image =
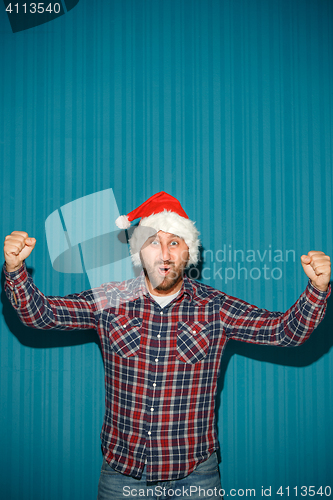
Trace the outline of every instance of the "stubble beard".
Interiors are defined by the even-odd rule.
[[[183,276],[184,268],[176,269],[169,261],[166,265],[170,266],[170,274],[164,277],[159,275],[157,269],[162,265],[167,263],[159,263],[151,268],[143,267],[144,272],[147,280],[151,283],[152,288],[159,291],[169,291],[182,280]]]

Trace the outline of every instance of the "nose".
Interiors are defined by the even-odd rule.
[[[170,251],[169,247],[166,243],[162,242],[160,244],[160,256],[161,260],[165,261],[169,261],[170,259]]]

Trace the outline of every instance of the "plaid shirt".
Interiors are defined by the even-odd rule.
[[[123,283],[108,283],[98,288],[64,297],[45,297],[34,285],[32,279],[23,267],[15,273],[6,273],[6,293],[24,324],[37,328],[50,329],[96,328],[100,338],[105,366],[106,409],[101,435],[102,445],[107,462],[120,473],[140,478],[146,463],[148,481],[172,480],[184,477],[193,471],[199,463],[207,459],[218,446],[214,417],[214,401],[222,353],[229,338],[262,344],[297,346],[305,341],[324,316],[328,293],[318,291],[310,283],[298,300],[286,313],[270,312],[252,305],[185,277],[180,294],[163,309],[153,300],[147,291],[143,276]]]

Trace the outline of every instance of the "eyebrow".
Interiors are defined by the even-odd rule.
[[[147,242],[151,242],[157,240],[161,241],[158,235],[159,234],[156,234],[151,236],[145,241]],[[170,237],[168,237],[168,241],[172,241],[176,239],[178,240],[182,240],[183,238],[177,235],[170,234]]]
[[[154,236],[149,236],[151,237],[147,238],[146,243],[149,242],[150,242],[154,241],[158,239],[157,235],[152,235]]]

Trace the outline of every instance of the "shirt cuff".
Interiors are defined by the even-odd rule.
[[[305,293],[308,300],[313,304],[319,306],[321,306],[325,304],[327,300],[331,293],[331,284],[329,284],[327,291],[321,291],[314,286],[311,281],[312,280],[309,280]]]
[[[22,283],[23,283],[28,280],[28,275],[25,264],[24,262],[21,267],[17,270],[12,272],[8,272],[6,269],[6,264],[4,264],[3,269],[4,274],[6,279],[6,283],[8,287],[12,290],[13,290]]]

